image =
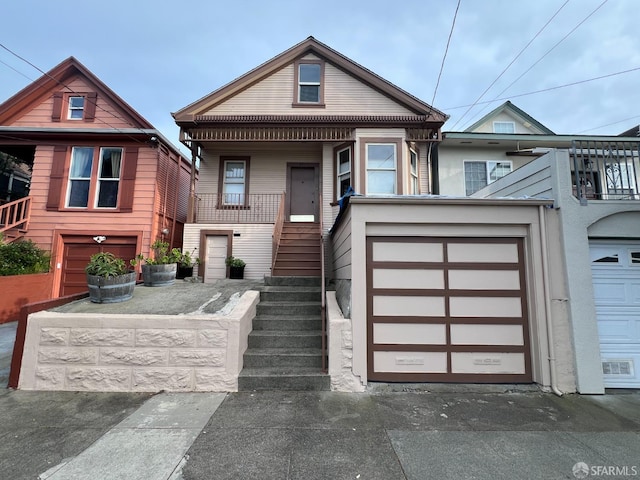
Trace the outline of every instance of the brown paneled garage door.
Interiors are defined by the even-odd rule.
[[[367,300],[368,378],[373,381],[457,382],[532,382],[524,264],[523,240],[516,238],[367,237]]]
[[[103,243],[98,244],[89,236],[64,235],[63,239],[64,243],[60,291],[60,297],[88,291],[85,272],[84,270],[91,256],[99,252],[110,252],[122,258],[127,262],[135,257],[136,253],[137,237],[131,236],[125,236],[109,235]]]

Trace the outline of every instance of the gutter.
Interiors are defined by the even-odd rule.
[[[548,255],[547,232],[544,205],[539,205],[540,238],[542,253],[543,285],[545,319],[547,334],[547,339],[549,352],[550,382],[553,393],[560,397],[564,395],[559,389],[556,384],[557,378],[555,351],[555,344],[551,319],[551,306],[549,288],[549,274]]]

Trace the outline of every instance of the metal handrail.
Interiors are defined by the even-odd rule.
[[[272,244],[272,266],[271,264],[272,276],[274,271],[278,251],[279,249],[282,234],[284,222],[285,200],[285,191],[281,195],[280,203],[274,226],[274,230]]]
[[[31,201],[31,197],[29,196],[1,205],[0,208],[0,233],[16,227],[21,227],[25,230],[27,229],[30,216]]]
[[[321,338],[322,370],[326,373],[328,369],[327,360],[327,349],[326,326],[326,300],[325,271],[325,258],[323,234],[323,204],[322,193],[320,190],[319,199],[319,215],[320,237],[320,246],[321,284]]]
[[[196,196],[195,223],[219,223],[244,224],[248,223],[261,224],[271,224],[275,223],[279,205],[282,201],[281,193],[246,194],[224,193],[200,193]]]

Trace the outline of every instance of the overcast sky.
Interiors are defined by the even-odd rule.
[[[458,0],[327,0],[312,3],[295,0],[176,1],[118,0],[98,1],[76,0],[4,0],[0,6],[0,43],[46,72],[73,55],[173,142],[178,144],[178,131],[171,114],[311,36],[426,102],[431,104]],[[617,134],[640,123],[640,17],[638,0],[462,0],[433,105],[451,116],[443,130],[462,130],[508,99],[556,133]],[[42,75],[36,69],[0,47],[0,103]],[[529,95],[519,95],[604,76],[608,78]],[[501,99],[466,110],[494,83],[480,101]],[[560,8],[559,12],[530,45],[521,52]],[[520,55],[498,80],[500,74]]]

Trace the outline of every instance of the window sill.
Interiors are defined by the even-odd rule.
[[[326,108],[326,105],[323,103],[311,103],[297,102],[293,102],[292,105],[293,108]]]
[[[251,208],[250,206],[246,205],[217,205],[216,208],[218,210],[250,210]]]

